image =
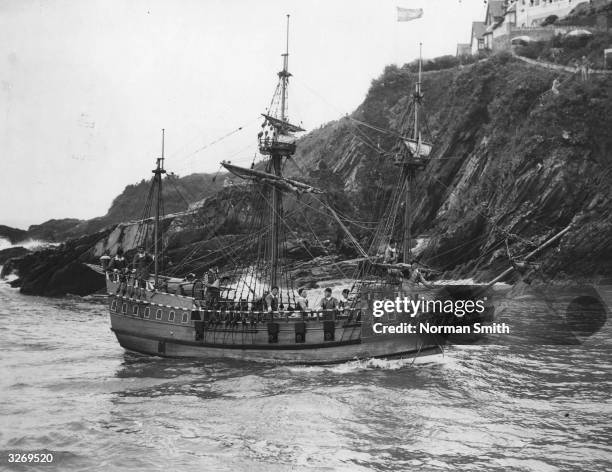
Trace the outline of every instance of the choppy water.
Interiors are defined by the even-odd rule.
[[[192,362],[135,356],[122,351],[110,331],[105,306],[77,299],[57,300],[22,296],[0,283],[0,391],[1,403],[0,440],[1,468],[5,467],[8,451],[53,451],[55,462],[39,470],[109,470],[238,471],[341,470],[345,471],[442,470],[504,471],[509,470],[604,470],[612,468],[612,345],[609,323],[582,345],[540,345],[532,343],[450,347],[441,355],[421,359],[413,364],[410,360],[357,362],[327,367],[288,367],[231,362]],[[516,298],[505,307],[505,314],[528,325],[534,310],[532,297]],[[28,465],[15,470],[37,470]]]

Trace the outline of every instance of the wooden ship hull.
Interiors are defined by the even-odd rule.
[[[303,315],[290,312],[268,313],[248,311],[226,311],[210,310],[200,307],[198,301],[192,297],[178,295],[129,287],[121,291],[118,283],[107,278],[108,300],[112,330],[123,349],[142,354],[169,357],[245,360],[249,361],[312,364],[338,363],[358,359],[401,356],[414,357],[441,352],[446,339],[441,335],[401,334],[375,334],[372,328],[371,304],[366,300],[362,308],[342,315],[319,313]],[[375,321],[385,324],[414,323],[424,321],[401,313],[388,313]]]

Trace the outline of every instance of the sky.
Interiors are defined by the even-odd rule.
[[[221,160],[250,164],[256,152],[256,135],[275,88],[285,46],[286,14],[290,14],[290,55],[289,118],[310,130],[353,111],[364,99],[371,81],[389,64],[403,64],[418,57],[418,43],[422,41],[424,58],[455,53],[457,42],[468,42],[472,20],[483,21],[486,2],[477,0],[172,0],[0,0],[0,189],[0,224],[24,228],[54,218],[91,218],[105,214],[114,198],[128,185],[149,177],[161,150],[161,128],[166,129],[166,168],[180,175],[217,171]],[[424,8],[423,18],[409,22],[397,22],[396,7]]]

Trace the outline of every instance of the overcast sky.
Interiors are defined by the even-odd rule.
[[[53,218],[89,218],[105,214],[113,199],[127,185],[148,177],[161,148],[161,128],[166,128],[166,167],[181,175],[197,172],[216,172],[220,160],[249,163],[256,150],[256,135],[261,121],[258,116],[268,105],[274,89],[284,47],[285,15],[291,13],[290,70],[294,76],[290,82],[289,117],[309,130],[354,110],[362,101],[372,79],[380,75],[385,65],[406,63],[418,56],[418,41],[422,41],[425,58],[454,53],[457,42],[468,42],[472,20],[483,20],[486,4],[481,0],[111,0],[0,0],[0,121],[1,173],[0,224],[23,227]],[[424,9],[424,18],[406,23],[396,22],[396,6]],[[244,129],[205,149],[197,150],[240,127]]]

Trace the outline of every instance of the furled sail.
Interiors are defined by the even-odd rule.
[[[416,158],[425,158],[429,157],[432,149],[432,144],[426,143],[421,140],[408,139],[404,139],[404,142],[411,154]]]
[[[226,162],[222,162],[222,166],[235,175],[244,179],[257,181],[272,185],[282,190],[294,193],[302,194],[303,193],[314,193],[319,194],[323,193],[321,190],[299,181],[282,177],[269,173],[253,169],[249,169],[233,165]]]
[[[262,116],[266,118],[270,125],[276,128],[282,132],[302,132],[306,130],[297,125],[292,124],[288,122],[271,116],[267,114],[262,114]]]

